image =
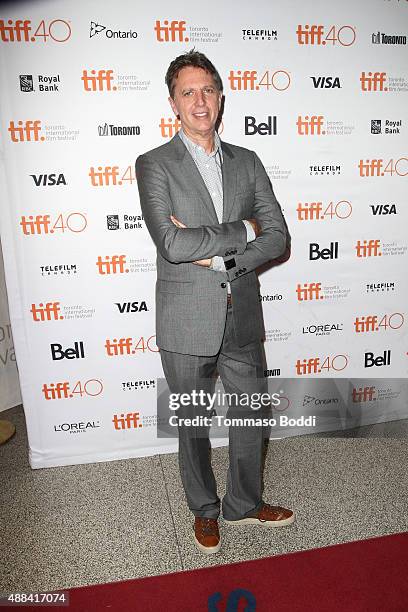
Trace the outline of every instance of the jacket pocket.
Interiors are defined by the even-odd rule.
[[[156,287],[158,292],[165,293],[184,295],[192,294],[193,290],[193,282],[189,281],[174,281],[159,279],[157,279]]]

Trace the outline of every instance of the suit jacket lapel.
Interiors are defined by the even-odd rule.
[[[231,215],[235,202],[237,175],[237,166],[235,158],[231,150],[225,143],[222,143],[223,159],[222,169],[223,181],[223,221],[227,222]]]
[[[208,211],[214,224],[218,223],[217,217],[213,203],[204,181],[192,157],[178,135],[176,135],[170,143],[174,145],[178,167],[178,171],[184,175],[187,184],[191,184],[191,191],[197,191],[199,196],[202,200]]]

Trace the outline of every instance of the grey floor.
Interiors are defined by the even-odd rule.
[[[345,438],[321,436],[293,438],[271,442],[265,469],[265,500],[296,509],[297,519],[295,525],[280,529],[226,526],[221,519],[222,551],[208,558],[197,551],[192,540],[192,519],[184,500],[175,454],[146,458],[37,470],[29,468],[25,422],[21,406],[0,414],[0,418],[13,421],[18,431],[11,440],[0,447],[1,544],[0,592],[30,591],[35,592],[142,577],[252,559],[399,532],[408,530],[407,422],[403,421],[361,429]],[[213,450],[213,463],[221,495],[225,486],[226,448]]]

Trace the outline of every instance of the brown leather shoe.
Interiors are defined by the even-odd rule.
[[[206,554],[211,554],[216,553],[220,550],[221,544],[217,518],[216,519],[201,517],[195,517],[194,529],[195,537],[194,536],[195,543],[198,549]]]
[[[263,502],[263,506],[250,516],[237,520],[229,521],[231,520],[225,520],[226,523],[236,525],[244,525],[246,524],[259,525],[271,527],[279,527],[288,525],[294,522],[295,516],[293,511],[279,506],[273,506]]]

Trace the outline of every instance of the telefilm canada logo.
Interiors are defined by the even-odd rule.
[[[65,276],[76,275],[78,272],[78,265],[70,263],[59,264],[55,264],[42,265],[40,266],[41,276],[58,276],[60,275]]]
[[[249,41],[276,41],[278,38],[278,31],[271,27],[265,27],[259,28],[252,26],[241,29],[242,36],[242,40]]]
[[[124,30],[116,29],[112,29],[106,26],[93,21],[91,21],[90,26],[89,37],[92,38],[101,34],[103,38],[111,39],[135,39],[138,37],[138,33],[132,29]]]

